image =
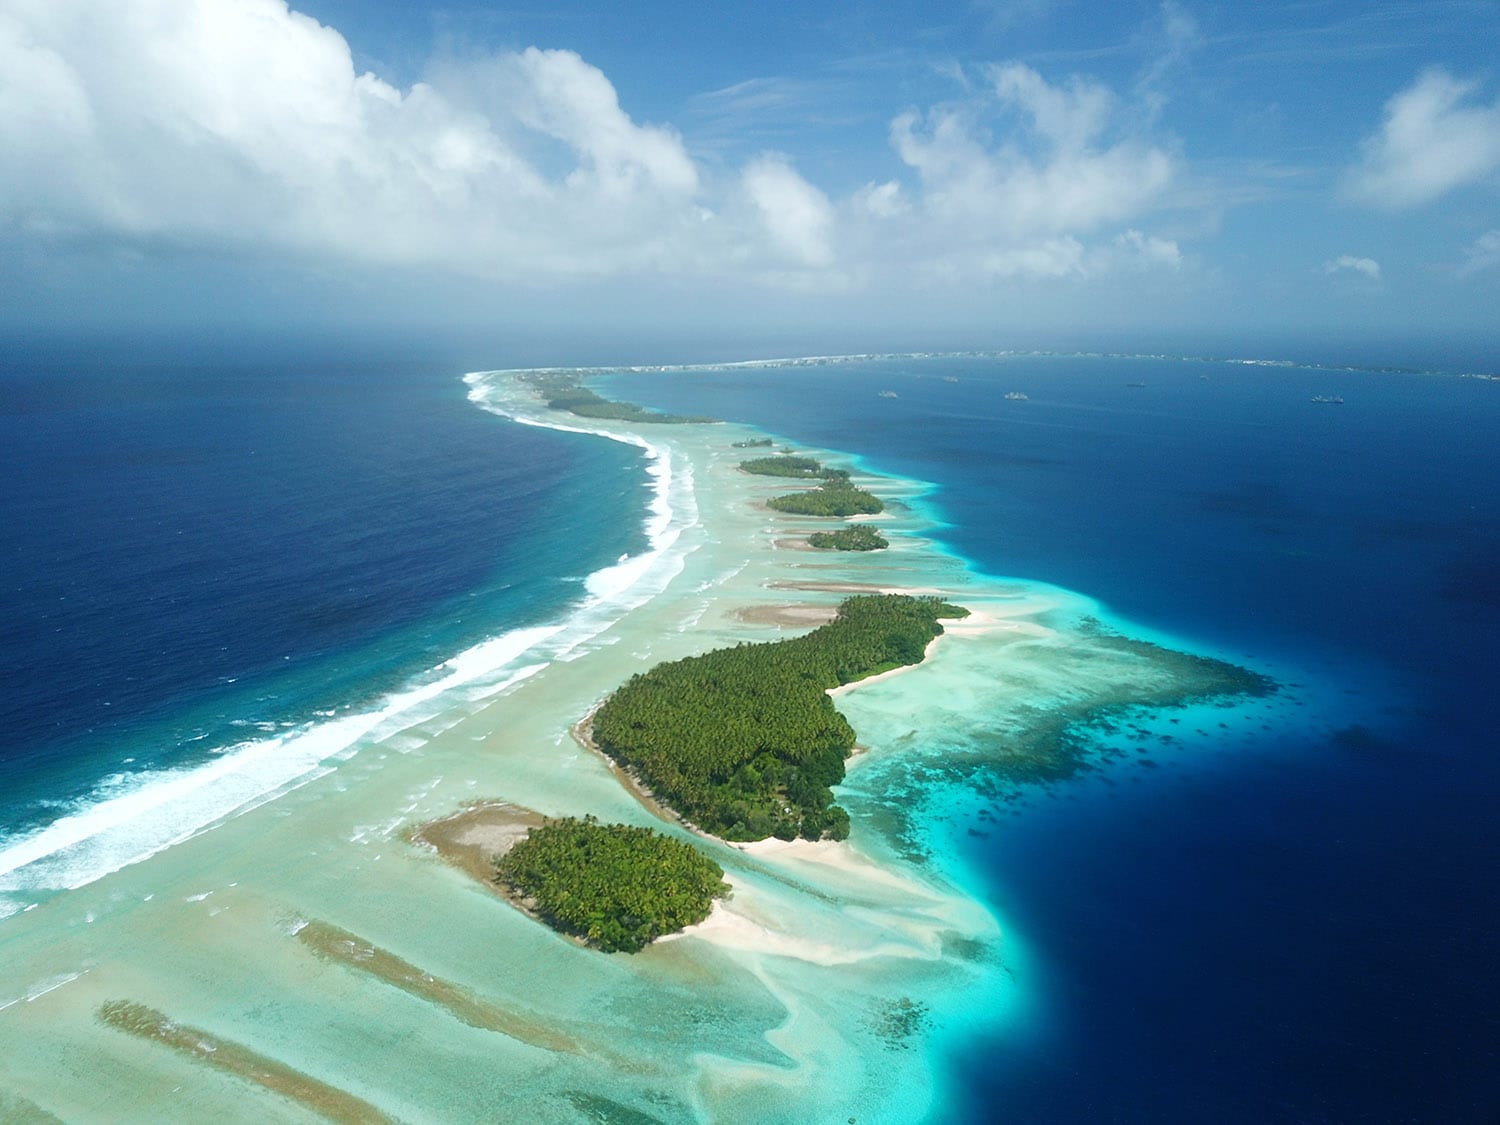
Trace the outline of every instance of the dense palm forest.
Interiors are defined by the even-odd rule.
[[[827,480],[816,489],[773,497],[766,504],[774,510],[790,514],[843,517],[859,514],[877,514],[885,509],[880,499],[867,491],[854,487],[846,477],[835,477]]]
[[[844,778],[844,761],[854,746],[854,733],[826,690],[890,669],[921,662],[927,644],[943,631],[938,619],[966,617],[968,611],[935,598],[894,595],[855,596],[841,603],[836,620],[798,638],[762,644],[746,644],[660,665],[627,681],[594,715],[593,740],[606,754],[630,768],[657,797],[702,829],[730,840],[846,837],[849,815],[833,803],[831,788]]]
[[[814,532],[808,538],[809,544],[816,549],[850,551],[868,551],[886,549],[889,545],[888,540],[876,530],[866,525],[860,524],[845,527],[831,532]]]
[[[526,899],[546,922],[605,951],[637,951],[656,938],[702,921],[709,914],[714,899],[727,891],[722,868],[690,845],[646,828],[601,823],[591,817],[558,819],[536,828],[496,861],[498,880]]]
[[[826,469],[816,459],[803,456],[782,455],[759,458],[742,462],[738,465],[742,471],[757,475],[805,479],[847,480],[849,475],[846,470]]]
[[[693,424],[718,422],[716,418],[672,414],[651,410],[634,403],[611,401],[582,386],[577,374],[559,372],[542,372],[529,375],[526,379],[542,397],[550,409],[571,413],[577,416],[596,419],[663,424]]]

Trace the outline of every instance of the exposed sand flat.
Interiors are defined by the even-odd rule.
[[[939,596],[949,593],[935,587],[929,587],[849,581],[822,581],[795,579],[777,579],[764,583],[767,589],[854,594],[904,594],[914,596]]]
[[[742,606],[733,611],[734,618],[749,624],[775,625],[797,628],[812,628],[832,621],[837,616],[837,605],[780,604]]]
[[[532,810],[504,802],[477,802],[459,812],[422,825],[412,832],[413,839],[431,846],[448,862],[485,883],[494,883],[494,861],[527,835],[531,829],[542,825],[546,818]]]

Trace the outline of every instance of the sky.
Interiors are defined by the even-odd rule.
[[[1282,334],[1353,340],[1375,335],[1496,341],[1500,306],[1500,0],[1194,2],[1190,0],[962,0],[914,5],[551,2],[545,5],[296,0],[0,0],[0,327],[15,331],[131,326],[409,326],[415,332],[497,325],[537,332],[751,338],[760,332],[874,346],[1038,346],[1073,336],[1143,342]]]

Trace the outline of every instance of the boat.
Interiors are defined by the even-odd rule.
[[[1128,388],[1144,388],[1147,384],[1143,382],[1130,382],[1124,385]]]
[[[942,381],[949,383],[959,383],[959,378],[955,376],[945,376]]]
[[[1021,401],[1025,401],[1029,400],[1029,395],[1023,392],[1016,391],[1012,391],[1007,393],[1003,396],[1005,400]]]
[[[896,392],[888,390],[883,390],[878,393],[878,397],[892,399],[899,397]]]
[[[1314,395],[1310,401],[1317,404],[1344,404],[1345,400],[1342,396]]]

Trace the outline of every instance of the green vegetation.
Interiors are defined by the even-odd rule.
[[[766,448],[770,447],[774,444],[772,438],[763,438],[736,442],[732,443],[732,448]]]
[[[843,517],[859,514],[877,514],[885,509],[880,499],[867,491],[854,487],[845,475],[831,477],[814,490],[773,497],[766,502],[771,509],[790,514]]]
[[[578,374],[559,372],[542,372],[525,377],[551,409],[563,411],[585,418],[663,424],[690,424],[713,423],[719,420],[711,417],[679,415],[654,411],[634,403],[610,401],[582,386]]]
[[[534,829],[496,862],[498,880],[526,899],[549,925],[584,939],[604,951],[637,951],[656,938],[702,921],[711,910],[713,899],[727,892],[721,867],[686,843],[645,828],[616,824],[605,825],[591,817],[554,820]]]
[[[742,471],[757,475],[798,478],[820,478],[822,474],[822,466],[816,459],[800,456],[779,455],[759,458],[741,462],[739,467]]]
[[[885,549],[889,546],[888,540],[876,530],[866,525],[851,525],[832,532],[816,532],[811,534],[808,540],[811,546],[817,549],[849,551],[869,551]]]
[[[822,479],[832,481],[848,481],[849,475],[846,470],[826,469],[814,458],[784,455],[765,457],[741,462],[738,468],[747,473],[767,476],[806,479]]]
[[[742,471],[757,475],[801,479],[821,479],[836,487],[841,484],[847,485],[850,475],[847,470],[826,468],[816,459],[803,456],[793,456],[784,451],[780,456],[764,457],[741,462],[739,467]]]
[[[854,732],[826,692],[830,688],[923,660],[926,645],[943,631],[938,619],[966,617],[968,611],[935,598],[875,594],[849,598],[841,604],[835,620],[803,636],[778,642],[737,646],[661,665],[633,677],[595,712],[591,736],[606,754],[631,769],[655,796],[703,829],[730,840],[846,837],[849,829],[848,813],[834,804],[831,787],[844,779],[844,761],[854,746]]]

